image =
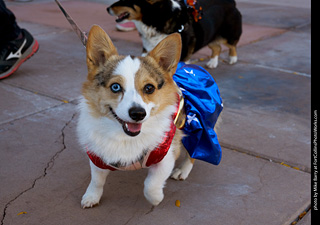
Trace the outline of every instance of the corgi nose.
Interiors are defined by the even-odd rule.
[[[130,118],[137,122],[143,120],[145,118],[146,114],[146,112],[144,108],[138,107],[131,107],[133,108],[129,109],[129,114]]]

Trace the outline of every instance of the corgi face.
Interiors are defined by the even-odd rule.
[[[139,135],[143,128],[143,124],[148,122],[149,118],[164,110],[168,106],[175,105],[177,100],[176,97],[177,90],[172,77],[175,71],[180,58],[181,44],[180,35],[176,34],[171,35],[160,43],[145,57],[120,56],[106,33],[98,26],[93,26],[89,33],[87,45],[87,57],[88,75],[87,80],[83,85],[82,92],[87,101],[91,115],[98,118],[105,117],[116,122],[117,126],[121,126],[124,133],[133,137]]]
[[[142,20],[142,16],[143,16],[142,10],[144,10],[144,12],[150,12],[151,8],[151,7],[156,6],[153,8],[163,7],[163,5],[166,5],[171,4],[172,6],[172,10],[174,10],[174,8],[180,8],[179,4],[174,0],[121,0],[117,2],[116,2],[109,7],[108,6],[107,10],[110,15],[117,16],[116,22],[121,22],[126,19],[129,20],[138,20],[136,21]]]
[[[141,6],[139,6],[139,1],[131,1],[125,0],[121,0],[117,2],[108,7],[107,10],[110,15],[117,16],[116,22],[121,22],[126,19],[127,20],[141,20],[142,16],[141,11]]]

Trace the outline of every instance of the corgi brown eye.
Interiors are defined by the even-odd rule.
[[[121,91],[122,91],[122,89],[121,85],[117,83],[113,83],[110,87],[110,88],[113,93],[117,93]]]
[[[151,84],[147,84],[146,86],[145,84],[144,91],[146,94],[151,94],[155,91],[155,87]]]

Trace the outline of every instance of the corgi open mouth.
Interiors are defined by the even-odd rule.
[[[123,129],[126,134],[133,137],[139,135],[141,130],[142,124],[143,123],[133,123],[124,121],[119,118],[110,106],[109,108],[110,110],[113,115],[122,126]]]
[[[116,19],[116,22],[119,22],[117,23],[121,22],[126,19],[129,18],[130,14],[127,12],[123,12],[125,13],[121,13]]]

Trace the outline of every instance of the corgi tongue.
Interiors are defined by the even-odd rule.
[[[141,123],[132,123],[126,122],[126,127],[129,132],[135,133],[140,132],[142,125]]]

